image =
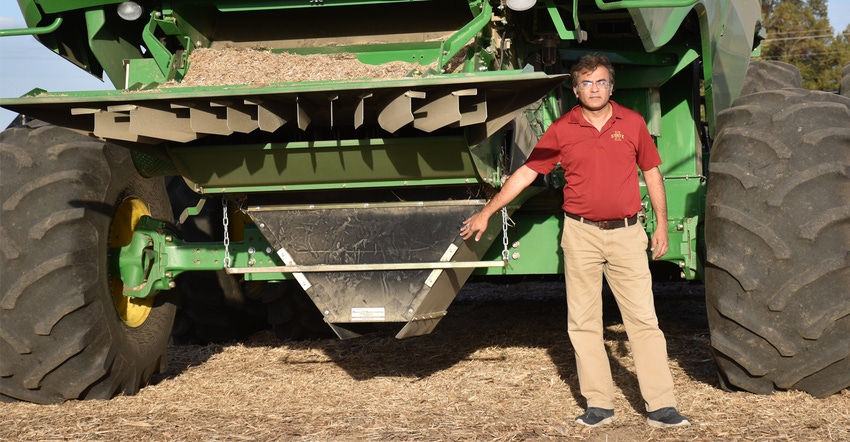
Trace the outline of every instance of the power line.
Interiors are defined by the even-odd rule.
[[[770,34],[801,34],[813,32],[813,27],[810,26],[805,29],[797,30],[783,30],[780,28],[776,28],[776,30],[771,31],[770,28],[772,27],[767,27],[766,31]],[[825,27],[821,27],[816,31],[821,32],[826,32]],[[836,29],[831,26],[829,27],[838,32],[842,31]]]
[[[817,55],[845,54],[845,51],[825,51],[821,52],[812,52],[801,54],[772,55],[767,56],[762,54],[759,58],[768,59],[797,58],[802,58]]]
[[[772,32],[768,31],[769,34],[772,35],[781,34],[779,35],[792,34],[801,34],[810,33],[812,32],[811,28],[806,30],[790,31],[776,31]]]
[[[831,34],[821,34],[819,35],[806,36],[796,37],[770,38],[762,40],[762,42],[781,41],[796,40],[805,40],[819,38],[831,38],[834,36]]]
[[[817,32],[818,33],[830,33],[834,32],[836,36],[837,35],[848,34],[847,32],[841,31],[831,31],[824,29],[820,29],[816,30],[793,31],[785,32],[768,32],[767,34],[771,36],[782,36],[796,34],[809,34]]]

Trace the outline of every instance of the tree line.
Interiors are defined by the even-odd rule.
[[[761,0],[762,18],[762,26],[766,32],[766,37],[761,43],[761,54],[753,59],[780,61],[794,65],[799,68],[803,81],[803,87],[814,90],[835,91],[839,89],[843,65],[850,63],[850,24],[844,30],[834,30],[830,25],[827,13],[827,0]]]

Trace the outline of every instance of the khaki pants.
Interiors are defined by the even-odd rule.
[[[610,365],[603,338],[602,297],[602,276],[604,275],[616,299],[631,346],[641,393],[648,411],[676,406],[672,378],[668,364],[665,338],[659,328],[654,306],[651,277],[646,253],[648,238],[640,223],[612,230],[605,230],[565,217],[561,246],[564,252],[569,336],[575,352],[581,393],[587,401],[587,407],[614,409],[614,388]]]

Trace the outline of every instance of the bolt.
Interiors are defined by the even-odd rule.
[[[256,264],[256,260],[254,258],[250,258],[247,263],[248,263],[249,266],[254,266]]]
[[[249,254],[253,254],[257,251],[256,250],[252,245],[251,247],[249,247],[248,252]]]
[[[330,311],[329,310],[325,310],[324,309],[323,314],[326,316],[330,314]]]
[[[267,247],[265,250],[266,254],[271,254],[273,251],[271,247]]]
[[[512,249],[513,248],[515,249],[520,247],[520,243],[519,241],[515,241],[512,245]]]
[[[173,237],[170,235],[166,235],[165,240],[168,243],[172,243],[173,241]]]
[[[516,260],[518,260],[520,257],[520,253],[518,252],[513,252],[515,253],[511,254],[511,259]]]
[[[678,225],[677,223],[676,229],[679,231],[683,231],[684,229],[684,225],[680,223]]]
[[[173,277],[173,272],[169,271],[168,270],[165,274],[165,277],[168,279],[172,279]]]
[[[173,281],[169,281],[168,286],[171,290],[172,289],[176,287],[176,283]]]

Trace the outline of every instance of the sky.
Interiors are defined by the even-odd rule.
[[[0,37],[0,97],[17,97],[25,94],[35,88],[40,88],[51,92],[112,89],[111,83],[102,81],[73,65],[44,47],[31,36]],[[844,30],[850,22],[850,0],[828,0],[828,15],[831,25],[836,32]],[[12,0],[0,0],[0,29],[18,28],[26,27],[16,1]],[[0,130],[4,129],[15,117],[15,113],[0,108]]]

